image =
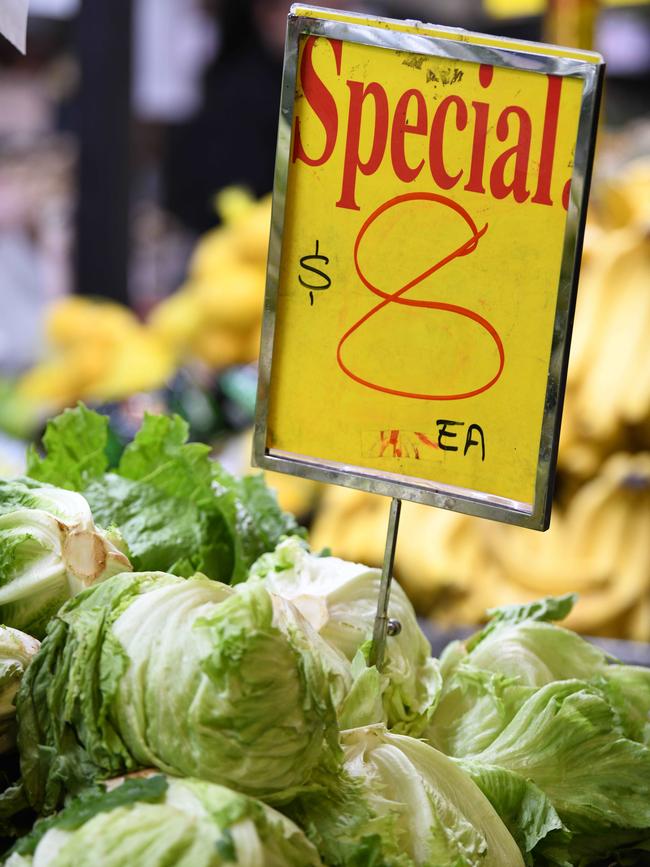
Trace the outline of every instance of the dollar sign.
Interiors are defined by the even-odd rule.
[[[319,241],[316,239],[315,248],[315,253],[301,257],[300,262],[300,267],[315,275],[313,279],[320,278],[320,283],[308,282],[299,274],[298,279],[301,285],[309,289],[310,304],[313,306],[314,300],[314,291],[322,291],[328,289],[331,285],[331,280],[327,273],[318,268],[308,263],[315,260],[329,265],[329,258],[319,253]]]

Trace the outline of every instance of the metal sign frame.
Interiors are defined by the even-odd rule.
[[[262,468],[344,486],[540,530],[547,529],[549,522],[570,341],[604,67],[600,55],[515,40],[504,40],[410,21],[402,22],[368,16],[346,15],[317,7],[292,6],[288,21],[273,196],[272,217],[263,322],[252,464]],[[375,470],[267,448],[267,426],[286,197],[300,38],[308,35],[524,71],[579,78],[583,85],[570,196],[568,206],[535,484],[534,503],[528,504],[481,492]]]

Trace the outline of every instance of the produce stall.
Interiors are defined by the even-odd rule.
[[[109,462],[107,418],[81,408],[67,411],[47,425],[44,454],[31,453],[26,476],[2,482],[0,526],[4,579],[0,592],[2,691],[3,792],[0,796],[1,828],[11,849],[6,864],[155,864],[161,850],[177,864],[437,864],[644,864],[650,826],[648,716],[650,709],[650,669],[622,664],[562,625],[575,599],[566,595],[493,611],[488,624],[463,641],[452,641],[435,659],[406,594],[395,584],[388,613],[403,627],[388,643],[383,671],[366,666],[380,580],[379,570],[310,550],[299,527],[276,503],[260,478],[235,479],[208,456],[208,447],[184,441],[188,429],[178,417],[150,416],[117,462]],[[27,833],[36,814],[48,814]]]
[[[199,241],[181,289],[141,317],[117,303],[72,296],[51,306],[43,358],[0,391],[0,424],[9,438],[0,467],[0,862],[10,867],[227,867],[642,867],[650,861],[650,392],[647,380],[649,165],[643,134],[604,141],[587,227],[571,363],[566,369],[590,166],[589,147],[571,147],[570,123],[592,136],[600,58],[593,55],[435,31],[413,22],[382,22],[298,6],[290,20],[284,100],[274,203],[231,187],[215,198],[222,224]],[[489,335],[497,374],[468,393],[406,393],[400,359],[415,347],[365,355],[350,351],[351,338],[371,319],[402,303],[410,326],[384,329],[399,344],[421,310],[459,314]],[[395,63],[398,104],[384,151],[404,174],[415,169],[405,142],[424,141],[434,164],[436,123],[465,133],[469,194],[486,196],[478,223],[439,192],[394,194],[376,153],[382,84],[371,79],[383,64]],[[454,279],[464,307],[408,292],[450,262],[480,261],[484,276],[498,263],[473,256],[478,247],[510,243],[520,222],[530,258],[499,269],[501,294],[518,287],[536,255],[536,297],[490,308],[491,280],[476,292],[471,269]],[[381,399],[461,401],[490,390],[504,372],[505,400],[481,403],[481,418],[438,421],[435,436],[417,422],[358,434],[359,415],[378,418],[374,394],[363,403],[353,389],[381,392]],[[416,280],[388,289],[432,224],[417,209],[423,201],[460,214],[472,237]],[[352,258],[328,208],[327,176],[313,153],[314,112],[328,137],[346,99],[349,112],[339,201],[357,234]],[[526,111],[542,160],[525,165],[537,185],[534,217],[520,209]],[[514,394],[521,423],[490,470],[495,421]],[[366,162],[354,136],[355,93],[359,129],[367,101],[374,101],[372,151]],[[421,460],[409,437],[424,447],[475,461],[473,470]],[[436,89],[433,125],[421,125],[416,75]],[[341,288],[347,255],[359,278],[356,316]],[[490,147],[476,145],[488,110],[502,111]],[[378,268],[362,244],[380,226],[374,246],[392,251]],[[356,206],[371,182],[378,184],[385,204]],[[488,191],[476,189],[480,159],[490,166]],[[319,335],[340,339],[326,366]],[[519,118],[517,145],[508,138],[508,117]],[[473,96],[476,127],[461,122]],[[551,185],[556,140],[562,172]],[[338,436],[313,438],[329,424]],[[362,409],[349,413],[351,393]],[[407,221],[393,216],[406,203]],[[520,168],[508,179],[508,159]]]
[[[468,516],[406,504],[394,568],[420,615],[447,629],[479,623],[487,608],[533,599],[544,592],[580,592],[568,623],[584,634],[646,642],[650,640],[650,569],[646,539],[650,537],[650,500],[647,463],[650,450],[650,393],[647,380],[649,250],[646,231],[650,217],[650,126],[642,124],[618,132],[602,132],[592,188],[563,415],[553,516],[550,530],[542,537],[511,527],[488,525]],[[53,306],[47,321],[43,360],[6,385],[0,396],[0,425],[11,434],[34,438],[49,414],[81,400],[111,412],[121,441],[131,439],[144,411],[178,411],[189,421],[193,436],[207,440],[235,473],[249,473],[250,436],[240,432],[252,423],[255,385],[253,363],[257,356],[264,287],[265,247],[270,221],[270,200],[255,202],[242,190],[232,188],[217,198],[225,224],[199,241],[185,284],[141,322],[126,307],[72,296]],[[282,504],[309,526],[313,547],[330,547],[335,555],[379,566],[383,555],[388,506],[385,499],[361,492],[321,486],[306,479],[268,474]]]

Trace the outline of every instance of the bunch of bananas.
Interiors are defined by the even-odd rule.
[[[16,385],[16,393],[19,398],[40,406],[43,412],[49,413],[82,399],[97,401],[119,400],[137,392],[160,388],[175,371],[175,356],[159,338],[139,322],[132,312],[119,304],[70,295],[54,304],[45,323],[45,340],[47,355],[21,377]]]
[[[257,202],[241,188],[228,188],[216,196],[217,208],[223,221],[221,226],[205,234],[197,245],[190,263],[188,278],[184,285],[155,308],[148,321],[149,328],[180,358],[197,358],[213,369],[257,360],[263,305],[271,207],[270,195]]]
[[[639,187],[623,183],[616,196],[617,215],[629,214],[631,220],[623,225],[610,226],[593,217],[588,226],[572,343],[559,460],[562,468],[579,478],[587,478],[595,473],[605,457],[619,449],[647,447],[650,437],[650,160],[644,163],[646,181],[638,164],[630,171]],[[623,209],[623,189],[633,200],[635,188],[641,192],[642,201]]]
[[[472,624],[481,620],[487,608],[517,602],[533,601],[541,595],[577,591],[580,597],[567,625],[586,634],[650,641],[650,453],[617,454],[607,459],[597,475],[581,487],[564,508],[558,505],[554,510],[550,531],[543,534],[412,503],[403,503],[394,571],[418,610],[447,625]],[[359,491],[340,488],[325,492],[310,537],[315,549],[329,545],[335,555],[379,566],[384,556],[389,500]]]
[[[546,594],[576,591],[581,595],[567,626],[588,634],[650,641],[650,158],[635,159],[596,183],[587,229],[572,344],[559,452],[557,497],[549,531],[544,534],[404,502],[394,570],[420,612],[448,625],[475,624],[489,607],[532,600]],[[336,555],[380,566],[383,558],[389,507],[387,499],[347,489],[331,489],[324,494],[310,536],[314,547],[330,546]]]

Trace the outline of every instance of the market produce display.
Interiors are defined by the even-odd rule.
[[[8,660],[1,684],[3,721],[8,720],[7,756],[18,758],[13,776],[3,775],[0,787],[0,828],[8,867],[112,864],[157,865],[325,865],[329,867],[606,867],[645,864],[650,850],[650,670],[621,664],[557,622],[570,616],[574,596],[549,597],[492,611],[487,625],[464,642],[454,642],[434,660],[405,593],[395,584],[389,612],[404,628],[389,641],[383,670],[367,665],[380,572],[310,548],[260,479],[229,478],[201,445],[188,442],[180,419],[149,416],[131,446],[112,464],[108,458],[106,420],[80,406],[51,421],[42,452],[30,454],[27,476],[0,485],[0,512],[42,511],[63,521],[81,515],[120,531],[135,570],[97,576],[85,589],[70,584],[70,596],[51,614],[42,643],[13,631],[10,607],[0,652]],[[171,543],[176,519],[184,552]],[[143,569],[142,561],[158,557],[159,568]],[[0,537],[0,558],[13,543]],[[131,514],[120,506],[139,503]]]
[[[555,503],[550,531],[540,536],[512,527],[489,524],[469,516],[405,504],[395,570],[418,613],[446,625],[471,625],[483,621],[485,609],[552,593],[579,591],[580,598],[567,620],[569,627],[585,634],[650,641],[650,486],[650,361],[648,357],[650,248],[647,229],[650,218],[650,165],[642,127],[637,135],[608,133],[601,142],[587,225],[564,408]],[[80,398],[96,402],[118,399],[150,388],[164,406],[175,371],[189,374],[181,389],[195,388],[202,413],[219,398],[201,393],[205,383],[191,374],[197,367],[214,373],[257,358],[270,218],[270,198],[255,201],[241,189],[227,189],[216,198],[223,224],[200,239],[181,289],[157,306],[143,324],[125,308],[76,297],[53,306],[46,330],[47,358],[24,376],[2,406],[35,419],[50,408],[67,406]],[[359,491],[324,489],[309,481],[279,474],[265,474],[285,508],[309,522],[313,548],[330,547],[336,556],[377,566],[382,560],[388,507],[384,500]],[[249,440],[242,446],[241,473],[249,472]],[[174,562],[154,566],[145,559],[134,568],[168,570]],[[90,503],[100,525],[107,522],[97,503]],[[214,420],[199,435],[214,440]]]

